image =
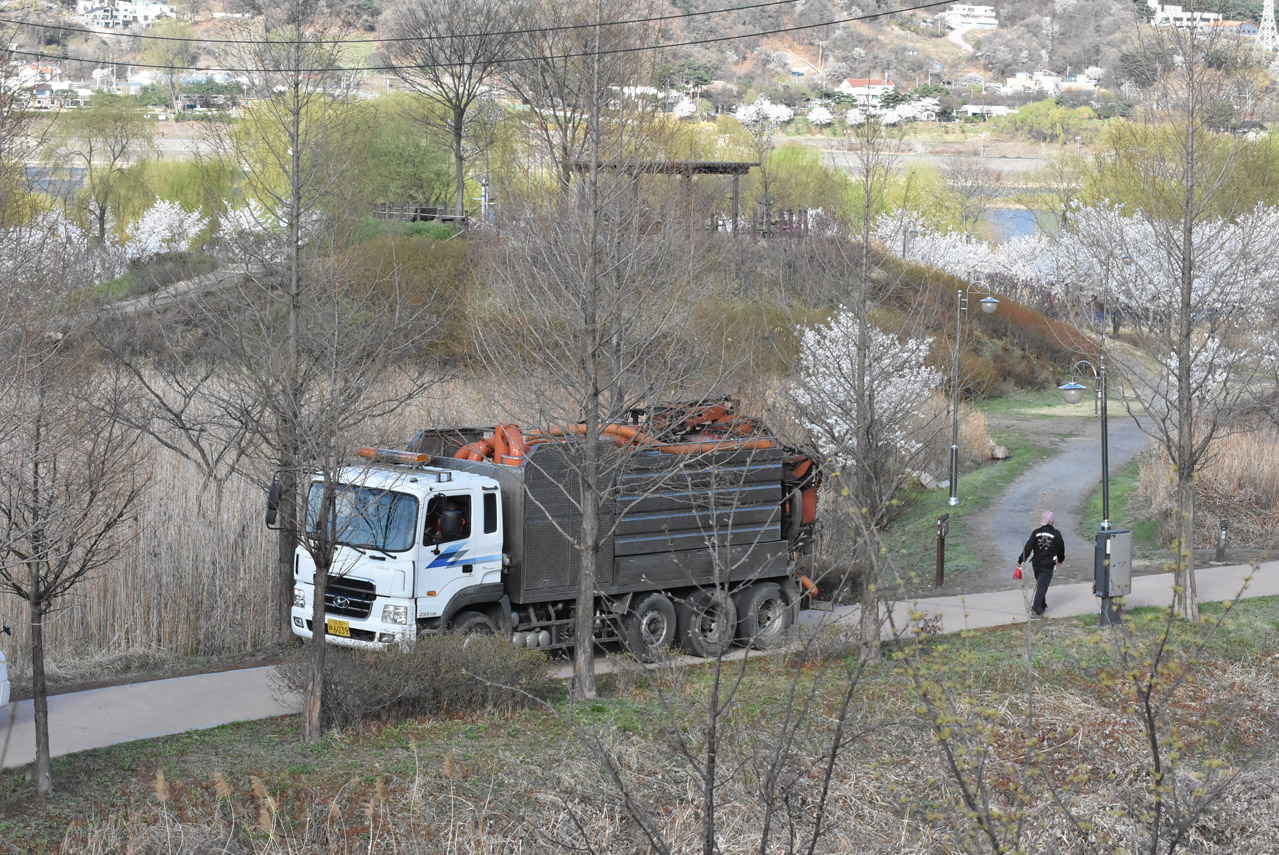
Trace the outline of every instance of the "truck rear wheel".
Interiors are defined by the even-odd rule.
[[[627,649],[631,654],[644,661],[651,661],[659,655],[660,651],[672,644],[676,636],[677,620],[675,608],[667,597],[659,593],[647,593],[639,598],[625,617],[624,642]]]
[[[738,624],[737,635],[741,642],[759,649],[772,649],[783,645],[787,642],[792,620],[792,610],[780,586],[772,582],[762,582],[752,585],[737,595]]]
[[[681,643],[688,651],[705,658],[720,656],[732,647],[736,633],[737,623],[736,609],[732,598],[726,591],[719,589],[694,591],[688,598],[681,600],[677,610],[679,621]]]

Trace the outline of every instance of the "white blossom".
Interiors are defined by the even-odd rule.
[[[859,323],[854,313],[841,307],[827,323],[808,328],[803,333],[799,374],[790,391],[803,425],[822,452],[844,467],[879,451],[905,460],[921,448],[915,430],[920,407],[944,381],[941,372],[925,364],[932,340],[897,336],[871,326],[866,330],[865,395],[868,411],[861,412],[875,449],[857,449],[858,436],[865,432],[858,426],[857,381]]]
[[[823,127],[830,124],[833,118],[831,111],[826,106],[818,104],[809,109],[808,114],[808,119],[809,123],[817,127]]]
[[[130,258],[143,261],[159,254],[188,251],[196,238],[208,225],[208,220],[197,212],[188,211],[179,204],[165,200],[158,200],[128,231],[125,248]]]
[[[693,101],[686,97],[684,97],[673,106],[672,113],[679,119],[687,119],[693,117],[697,112],[697,106]]]
[[[845,112],[845,121],[851,126],[859,126],[863,124],[867,121],[867,115],[860,107],[854,107]]]
[[[753,104],[740,104],[735,109],[733,115],[743,126],[755,133],[757,129],[766,130],[769,134],[781,125],[791,120],[794,115],[793,109],[785,105],[772,102],[765,96],[761,94]]]

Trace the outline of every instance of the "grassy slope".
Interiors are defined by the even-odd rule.
[[[332,734],[316,745],[301,745],[295,718],[246,723],[79,754],[54,761],[55,796],[39,800],[23,770],[0,773],[0,852],[109,851],[103,842],[136,838],[151,826],[208,825],[215,816],[273,827],[276,845],[259,831],[249,833],[260,851],[347,851],[319,846],[317,829],[358,849],[374,840],[437,838],[441,842],[468,835],[476,852],[508,850],[534,827],[572,806],[602,840],[617,830],[600,824],[615,802],[581,735],[601,735],[665,830],[677,837],[694,799],[687,768],[671,752],[673,734],[695,735],[715,670],[706,666],[669,672],[630,673],[604,679],[602,699],[573,707],[559,689],[546,710],[413,721]],[[1103,643],[1091,617],[925,639],[920,660],[960,704],[1002,709],[1003,724],[986,747],[996,754],[1024,751],[1022,738],[1003,743],[1005,728],[1019,729],[1030,644],[1036,692],[1050,699],[1034,726],[1077,735],[1051,747],[1051,763],[1086,762],[1094,728],[1109,734],[1105,762],[1137,771],[1143,768],[1141,735],[1120,701],[1108,702],[1098,676],[1115,664],[1116,649]],[[931,734],[916,715],[909,677],[894,661],[868,670],[855,696],[853,719],[862,729],[841,759],[836,779],[835,839],[891,842],[904,834],[902,851],[927,851],[962,828]],[[1279,667],[1273,654],[1279,635],[1279,597],[1243,601],[1194,656],[1189,642],[1206,634],[1202,627],[1176,626],[1172,636],[1196,665],[1191,682],[1176,691],[1169,722],[1210,732],[1220,749],[1186,737],[1185,759],[1197,766],[1215,756],[1231,768],[1251,756],[1271,758]],[[821,723],[796,749],[797,764],[820,768],[824,724],[836,710],[846,674],[856,667],[836,643],[834,657],[802,666],[785,657],[752,658],[728,721],[732,759],[781,720],[790,679],[798,673],[803,686],[826,677],[815,697]],[[750,786],[740,787],[734,770],[720,796],[725,835],[735,852],[750,836]],[[1152,609],[1132,613],[1134,645],[1148,642],[1161,628],[1161,613]],[[1215,724],[1203,716],[1232,701],[1241,703],[1230,720]],[[1116,798],[1115,784],[1099,779],[1081,785],[1085,802],[1094,782]],[[937,816],[901,821],[921,806],[932,806]],[[1223,607],[1208,604],[1205,615],[1217,619]],[[1227,823],[1210,815],[1202,824]]]

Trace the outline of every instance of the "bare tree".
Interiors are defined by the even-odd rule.
[[[943,168],[943,179],[952,197],[961,228],[967,234],[971,234],[982,218],[991,207],[997,195],[1001,179],[1000,173],[980,160],[968,158],[951,158]]]
[[[492,86],[500,65],[510,58],[516,38],[512,31],[520,16],[520,7],[504,0],[431,0],[425,3],[405,2],[395,9],[390,30],[395,40],[389,43],[388,54],[393,58],[396,75],[410,87],[441,108],[441,115],[424,114],[417,119],[446,132],[451,141],[455,170],[455,213],[462,217],[465,208],[466,146],[473,107],[488,87]],[[472,144],[481,141],[484,135],[475,135]]]
[[[0,443],[0,586],[26,601],[36,736],[36,782],[39,793],[52,792],[46,677],[44,627],[49,617],[81,581],[112,562],[127,538],[127,529],[146,480],[145,466],[137,452],[138,433],[115,419],[99,416],[117,410],[122,396],[86,352],[82,325],[65,307],[85,283],[64,275],[55,263],[39,277],[22,276],[8,284],[20,287],[22,297],[15,301],[24,319],[3,338],[10,383],[1,399],[6,433]],[[56,236],[37,245],[48,252],[59,246]]]
[[[1255,56],[1227,36],[1164,27],[1142,32],[1140,48],[1158,71],[1143,92],[1141,122],[1117,125],[1093,162],[1089,180],[1117,202],[1076,210],[1067,242],[1088,262],[1075,266],[1086,289],[1072,295],[1080,305],[1100,294],[1103,306],[1121,308],[1141,356],[1113,347],[1107,354],[1122,379],[1131,414],[1161,446],[1176,476],[1177,503],[1174,527],[1176,614],[1194,621],[1198,614],[1193,551],[1195,478],[1215,439],[1231,428],[1256,365],[1242,335],[1254,319],[1269,263],[1273,213],[1253,208],[1258,198],[1257,177],[1245,172],[1246,154],[1254,144],[1229,133],[1230,127],[1263,109],[1269,95],[1254,70]],[[1084,320],[1095,324],[1099,320],[1089,311]]]
[[[522,33],[513,48],[520,61],[503,64],[502,77],[505,87],[528,106],[528,121],[545,157],[534,161],[534,184],[546,169],[552,169],[564,189],[570,187],[576,166],[588,160],[598,120],[591,118],[629,85],[644,78],[644,53],[632,50],[650,37],[640,26],[619,23],[631,15],[631,5],[613,0],[587,5],[568,0],[538,0],[523,7],[520,18]]]
[[[415,358],[436,329],[440,318],[426,314],[425,285],[401,281],[393,263],[388,274],[371,277],[350,269],[335,242],[346,208],[346,155],[359,132],[347,104],[336,30],[320,3],[296,0],[266,11],[266,36],[238,40],[256,100],[233,129],[210,140],[218,161],[245,171],[245,198],[222,218],[221,235],[229,265],[183,300],[154,314],[141,313],[101,334],[125,363],[140,391],[133,418],[164,443],[200,465],[206,476],[216,480],[236,471],[274,486],[273,522],[279,529],[276,584],[282,636],[289,638],[295,562],[299,546],[314,566],[315,596],[312,604],[311,685],[304,704],[303,739],[310,741],[320,736],[326,626],[325,605],[328,577],[345,571],[333,564],[342,533],[338,497],[343,469],[351,460],[358,433],[421,392],[431,375]],[[310,482],[317,476],[323,486],[317,495]]]

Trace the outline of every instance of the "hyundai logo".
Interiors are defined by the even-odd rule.
[[[349,608],[350,604],[349,598],[342,596],[338,596],[334,598],[333,603],[334,607],[339,610],[345,610]]]

